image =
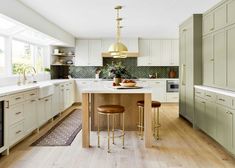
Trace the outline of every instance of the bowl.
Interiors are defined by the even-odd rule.
[[[121,86],[128,87],[132,87],[136,86],[136,83],[120,83]]]

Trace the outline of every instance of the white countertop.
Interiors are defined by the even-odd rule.
[[[141,78],[137,79],[132,79],[138,81],[143,80],[147,80],[151,81],[158,80],[180,80],[177,78],[151,78],[153,79],[147,78]],[[101,79],[89,78],[74,78],[75,80],[82,81],[95,81],[93,80],[100,81],[114,81],[111,79],[103,79],[99,78]]]
[[[35,84],[29,84],[23,85],[17,86],[19,85],[15,85],[0,87],[0,95],[1,97],[20,92],[22,92],[34,89],[40,88],[42,86],[49,84],[56,84],[66,82],[72,80],[70,79],[58,79],[60,80],[56,80],[42,81]]]
[[[100,93],[117,94],[123,94],[123,93],[127,94],[131,94],[146,93],[152,93],[152,91],[150,87],[145,87],[138,89],[118,89],[111,87],[113,86],[108,87],[110,86],[98,86],[100,87],[90,88],[85,88],[80,91],[83,93]]]
[[[196,85],[193,87],[200,89],[208,91],[213,92],[220,94],[227,95],[228,96],[235,97],[235,92],[234,91],[226,90],[218,88],[211,87],[200,85]]]

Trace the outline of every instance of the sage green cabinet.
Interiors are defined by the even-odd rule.
[[[208,85],[209,86],[213,85],[214,81],[214,64],[213,47],[213,36],[211,35],[209,35],[203,38],[203,81],[204,85]]]
[[[233,113],[230,111],[225,107],[218,105],[216,108],[216,113],[217,117],[216,124],[216,140],[222,145],[229,150],[231,150],[233,146],[233,126]]]
[[[225,31],[221,31],[214,35],[214,83],[216,86],[225,87],[226,87],[226,60],[227,62],[226,55],[226,33]]]
[[[206,133],[212,137],[215,138],[216,136],[216,107],[214,102],[206,101],[205,106],[205,115],[204,119],[205,117],[206,129]]]
[[[204,131],[206,131],[206,120],[205,116],[206,108],[205,104],[206,104],[205,100],[201,98],[197,97],[195,99],[195,117],[196,121],[195,122],[198,128],[199,128]]]
[[[226,26],[227,21],[226,19],[227,15],[226,10],[226,4],[224,4],[219,7],[215,9],[214,14],[214,29],[217,30],[222,28]]]
[[[235,70],[235,46],[234,48],[235,40],[235,26],[231,27],[227,30],[227,85],[229,89],[235,90],[235,78],[234,74]],[[235,16],[235,13],[234,14]]]
[[[227,8],[227,12],[228,20],[227,18],[228,24],[234,24],[235,22],[235,1],[234,0],[230,0],[232,1],[228,2]]]
[[[214,30],[214,14],[213,13],[209,13],[209,14],[203,16],[203,33],[204,35],[209,33]]]
[[[180,48],[180,52],[179,56],[180,64],[179,70],[180,68],[179,79],[180,77],[179,90],[180,99],[179,102],[180,103],[179,110],[180,116],[182,116],[192,123],[194,124],[195,121],[194,116],[194,85],[199,84],[201,84],[202,78],[202,70],[201,72],[202,66],[202,56],[201,58],[202,52],[202,39],[201,41],[202,34],[202,15],[199,14],[195,14],[184,22],[184,23],[180,25],[180,42],[179,40]]]

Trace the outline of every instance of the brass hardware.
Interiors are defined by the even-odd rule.
[[[210,28],[210,31],[213,31],[214,29],[215,28]]]
[[[186,29],[181,30],[184,32],[188,30]]]
[[[219,100],[225,102],[225,100],[220,98]]]
[[[45,99],[46,102],[50,100],[46,99]]]
[[[14,99],[17,100],[21,99],[21,97],[17,97],[17,98]]]
[[[37,100],[31,100],[31,102],[35,102]]]
[[[33,93],[31,94],[30,95],[30,96],[34,96],[36,94]]]
[[[6,108],[9,108],[9,101],[5,101],[7,104]]]
[[[22,132],[21,130],[20,130],[14,133],[18,134]]]
[[[210,59],[210,61],[214,61],[214,59]]]
[[[21,112],[16,112],[18,113],[14,113],[17,115],[21,114]]]
[[[207,97],[211,97],[211,95],[206,95]]]

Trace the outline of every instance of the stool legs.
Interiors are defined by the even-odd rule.
[[[159,137],[160,127],[161,126],[160,123],[160,117],[159,112],[160,114],[159,109],[158,107],[157,109],[157,118],[156,115],[156,110],[154,107],[154,136],[158,141]]]
[[[159,135],[160,125],[160,119],[159,116],[160,118],[159,113],[159,108],[157,108],[157,139],[159,139]]]
[[[124,139],[125,131],[124,133],[125,129],[124,131],[125,126],[124,128],[125,123],[124,125],[125,120],[124,122],[125,118],[124,119],[125,113],[123,113],[123,127],[122,134],[122,138],[123,148],[122,146],[123,150],[125,148],[124,145]]]
[[[98,125],[97,123],[98,131],[98,148],[100,148],[100,130],[99,119],[100,115],[98,113]]]
[[[109,116],[111,115],[107,115],[107,121],[108,127],[107,125],[108,129],[108,153],[110,153],[110,134],[109,121],[110,117]]]
[[[113,118],[113,122],[112,135],[112,139],[114,145],[114,132],[115,128],[114,130],[115,120],[115,116],[113,114],[112,120]]]
[[[144,108],[141,107],[141,140],[143,140],[143,136],[144,122]]]

